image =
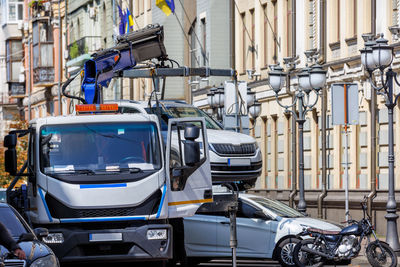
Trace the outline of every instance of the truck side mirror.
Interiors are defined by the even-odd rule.
[[[9,134],[4,137],[4,147],[11,148],[15,148],[17,143],[17,138],[16,134]]]
[[[198,138],[199,138],[200,134],[200,129],[198,127],[194,126],[187,126],[185,127],[184,136],[186,140],[189,140],[193,141]]]
[[[184,136],[186,140],[184,143],[184,153],[185,161],[186,165],[190,166],[194,166],[196,163],[200,162],[200,146],[199,142],[194,141],[199,137],[200,133],[200,129],[198,127],[194,126],[186,126],[184,133]]]
[[[200,146],[199,142],[198,142],[187,140],[184,144],[184,154],[185,162],[187,166],[194,166],[195,164],[200,162]]]
[[[17,168],[17,153],[15,148],[8,148],[5,152],[5,171],[9,173],[14,176],[15,174],[16,176]]]
[[[7,150],[5,152],[5,171],[11,174],[12,175],[16,175],[17,169],[17,153],[15,148],[17,143],[17,138],[16,134],[9,134],[4,137],[4,147],[7,147]]]

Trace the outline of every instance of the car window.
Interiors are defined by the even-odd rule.
[[[251,200],[264,207],[277,215],[281,217],[292,218],[303,217],[305,216],[294,209],[279,201],[269,199],[261,197],[250,197]]]
[[[119,107],[119,112],[122,113],[141,113],[138,109],[129,107]]]
[[[254,218],[254,214],[257,210],[258,209],[242,201],[239,201],[239,205],[237,215],[237,217],[242,218]]]
[[[10,208],[4,207],[5,208],[0,208],[0,222],[2,222],[10,232],[12,236],[16,239],[23,233],[27,232],[25,228],[16,215]]]
[[[5,190],[1,190],[0,193],[0,202],[6,202],[6,191]]]
[[[216,211],[215,207],[215,203],[213,202],[211,203],[205,203],[201,206],[199,208],[196,213],[196,214],[201,215],[218,216],[226,216],[227,214],[227,212],[221,211]]]

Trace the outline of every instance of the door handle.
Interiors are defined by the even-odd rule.
[[[220,224],[229,225],[231,223],[222,221],[221,220]]]

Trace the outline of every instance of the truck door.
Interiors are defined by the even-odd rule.
[[[181,118],[177,119],[169,119],[166,152],[166,172],[168,188],[168,206],[169,218],[193,216],[202,203],[213,201],[212,196],[212,187],[211,172],[209,158],[207,136],[204,118]]]

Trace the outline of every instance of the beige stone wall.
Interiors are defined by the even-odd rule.
[[[282,0],[274,1],[238,0],[235,15],[236,68],[240,74],[238,79],[247,81],[252,90],[257,92],[257,98],[262,104],[262,113],[254,126],[261,131],[255,136],[262,147],[264,163],[262,175],[258,184],[262,188],[290,189],[291,171],[290,161],[291,155],[290,120],[283,113],[283,109],[276,102],[274,94],[267,84],[268,72],[267,66],[275,63],[274,58],[282,64],[283,57],[292,56],[291,34],[292,30],[291,19],[294,11],[296,15],[296,54],[300,56],[299,69],[305,66],[306,60],[304,54],[306,49],[325,47],[326,51],[325,57],[319,57],[328,72],[327,86],[328,104],[328,120],[331,120],[331,110],[330,87],[332,83],[352,82],[358,84],[359,94],[360,125],[349,126],[349,159],[351,163],[349,171],[349,187],[355,189],[370,189],[370,142],[371,138],[370,113],[370,103],[371,87],[366,79],[366,75],[361,66],[359,49],[363,48],[364,44],[361,34],[371,32],[371,0],[334,0],[326,1],[326,41],[320,35],[320,29],[325,26],[320,23],[320,1],[312,0],[296,0],[296,10],[292,10],[292,1]],[[320,100],[313,110],[307,114],[308,124],[304,134],[305,152],[305,188],[316,189],[321,186],[321,141],[319,124],[321,111]],[[327,138],[328,142],[328,186],[332,189],[343,188],[344,130],[342,126],[333,126],[328,122]],[[387,153],[388,149],[387,138],[387,111],[382,97],[378,97],[379,118],[377,122],[377,176],[379,189],[387,189]],[[376,16],[376,33],[383,32],[389,43],[395,43],[387,27],[399,24],[398,3],[391,0],[377,1]],[[246,70],[252,68],[261,75],[257,83],[249,79]],[[400,144],[400,124],[395,124],[395,144]],[[255,64],[252,66],[253,54],[247,50],[253,41],[255,49]],[[283,94],[279,99],[285,103],[290,103],[289,95]],[[297,80],[294,76],[291,80],[292,90],[297,89]],[[395,172],[396,178],[396,187],[400,189],[400,174]],[[395,123],[400,117],[400,109],[395,107]],[[396,55],[393,68],[398,69],[400,59]],[[253,11],[257,22],[253,32],[252,18]],[[395,146],[396,159],[399,159],[400,146]]]

